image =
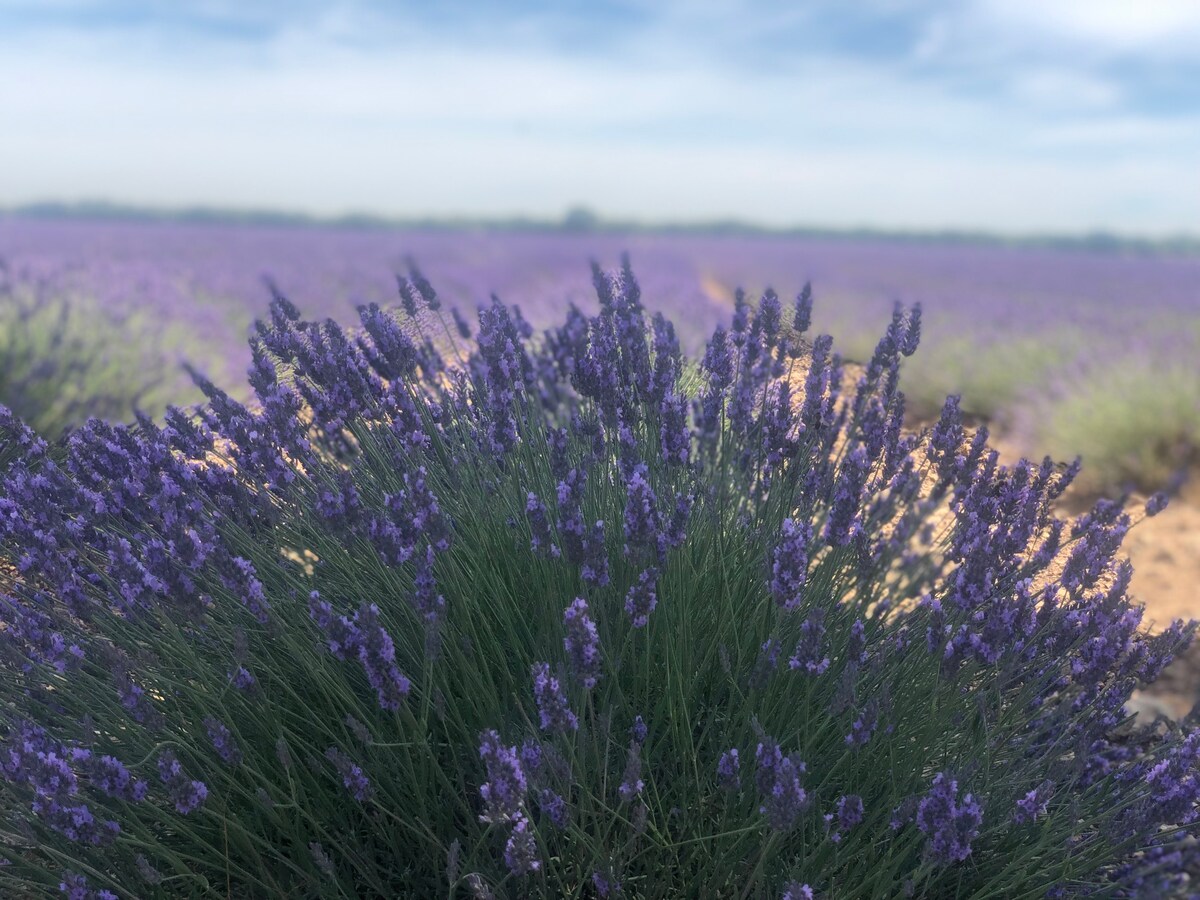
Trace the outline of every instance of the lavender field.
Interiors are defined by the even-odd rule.
[[[1016,452],[1086,457],[1085,475],[1095,487],[1159,486],[1191,458],[1200,437],[1200,257],[1123,255],[1070,250],[862,239],[428,231],[15,220],[0,221],[0,253],[11,289],[71,299],[98,318],[115,317],[121,329],[168,371],[146,398],[147,403],[196,399],[179,363],[186,359],[227,390],[242,391],[249,354],[245,339],[270,298],[267,277],[308,316],[347,319],[362,302],[397,303],[395,276],[414,260],[448,301],[470,313],[493,293],[518,306],[536,328],[554,322],[570,302],[595,312],[588,260],[610,267],[628,250],[642,282],[647,307],[673,316],[686,349],[695,352],[715,324],[729,320],[738,286],[753,298],[770,285],[786,296],[811,280],[816,297],[814,329],[831,333],[848,357],[866,358],[895,301],[924,306],[923,351],[906,364],[910,420],[928,421],[949,392],[962,393],[964,411],[989,419],[1006,445]]]

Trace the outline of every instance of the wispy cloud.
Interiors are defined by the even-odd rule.
[[[103,197],[142,203],[268,206],[326,212],[550,214],[580,201],[607,213],[665,219],[736,216],[776,223],[1051,230],[1099,228],[1162,233],[1200,230],[1200,61],[1180,38],[1200,26],[1191,4],[1168,2],[1126,29],[1124,3],[1064,1],[1053,15],[1038,16],[1031,0],[979,0],[954,6],[869,0],[861,4],[746,4],[708,0],[608,3],[293,4],[245,4],[219,0],[175,6],[81,0],[0,0],[0,101],[6,137],[0,143],[0,202]]]

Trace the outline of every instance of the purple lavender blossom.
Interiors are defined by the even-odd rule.
[[[532,668],[535,698],[539,712],[540,726],[543,730],[559,734],[577,730],[579,726],[578,718],[570,709],[563,689],[558,679],[550,675],[550,666],[546,663],[536,663]]]
[[[781,896],[781,900],[814,900],[814,893],[811,887],[807,884],[803,884],[794,881],[787,884]]]
[[[325,756],[333,765],[337,772],[341,777],[343,785],[355,800],[361,803],[370,799],[373,795],[373,788],[362,768],[355,763],[343,752],[339,748],[331,746],[326,751]]]
[[[117,895],[105,889],[96,890],[91,887],[87,879],[82,875],[68,871],[63,874],[63,880],[59,885],[59,890],[66,895],[67,900],[118,900]]]
[[[561,556],[561,551],[553,539],[545,506],[536,493],[530,491],[527,495],[526,512],[531,530],[531,549],[534,553],[552,558],[557,558]]]
[[[598,632],[595,624],[588,614],[588,606],[586,600],[576,597],[563,613],[564,636],[563,642],[572,674],[585,689],[589,690],[595,687],[600,676],[601,660]]]
[[[630,734],[632,739],[637,745],[643,745],[648,735],[648,729],[642,715],[636,716],[633,724],[630,729]]]
[[[139,802],[145,799],[148,791],[148,784],[143,780],[135,778],[124,764],[111,755],[97,756],[88,751],[77,749],[73,753],[73,759],[90,783],[108,796],[128,802]]]
[[[542,866],[535,837],[529,819],[519,812],[512,821],[512,829],[504,850],[504,862],[513,875],[520,876],[539,871]]]
[[[931,789],[920,801],[915,816],[918,828],[927,836],[926,851],[932,861],[942,864],[964,861],[971,853],[971,843],[978,835],[982,820],[982,807],[976,802],[971,794],[966,794],[960,802],[958,795],[958,783],[941,771],[934,778]]]
[[[822,675],[830,667],[830,659],[823,650],[825,633],[824,620],[824,609],[814,608],[801,626],[801,637],[789,662],[790,669],[802,670],[811,675]]]
[[[784,756],[778,744],[769,739],[758,744],[756,752],[756,783],[762,802],[758,812],[766,817],[769,826],[775,831],[787,831],[794,827],[800,816],[807,806],[807,793],[800,785],[800,776],[805,770],[804,763],[790,756]]]
[[[793,518],[785,518],[781,527],[781,537],[772,554],[772,575],[770,587],[776,603],[788,611],[796,610],[802,603],[808,564],[808,548],[812,538],[812,527],[808,522],[797,523]]]
[[[657,497],[649,481],[649,471],[644,463],[639,463],[628,477],[626,485],[627,500],[624,517],[625,557],[630,558],[640,554],[652,553],[657,558],[661,521],[657,506]]]
[[[851,730],[844,738],[846,744],[851,747],[861,747],[866,745],[871,739],[879,723],[880,702],[877,698],[872,697],[865,703],[852,723]]]
[[[395,664],[395,650],[391,637],[379,622],[379,607],[374,604],[366,604],[351,618],[336,615],[328,602],[320,599],[315,590],[309,598],[309,615],[325,633],[329,650],[338,659],[357,658],[363,667],[371,685],[375,690],[381,708],[391,711],[398,710],[412,685]]]
[[[592,884],[596,891],[598,897],[602,898],[619,895],[621,891],[621,882],[612,877],[611,873],[602,873],[599,869],[593,872],[591,879]]]
[[[200,807],[208,796],[207,786],[202,781],[190,779],[172,750],[167,749],[160,754],[156,764],[160,779],[167,788],[171,800],[179,813],[187,815]]]
[[[1053,782],[1047,781],[1027,793],[1018,801],[1012,819],[1014,823],[1019,825],[1032,823],[1041,817],[1045,815],[1053,790]]]
[[[239,665],[229,673],[229,679],[231,684],[240,691],[247,691],[253,688],[257,683],[255,676],[247,669],[243,666]]]
[[[560,829],[564,829],[568,826],[570,819],[570,809],[565,799],[559,794],[549,789],[542,789],[538,796],[538,806],[542,813],[546,815],[553,825]]]
[[[1145,505],[1145,513],[1147,517],[1151,517],[1155,516],[1164,510],[1169,505],[1169,496],[1164,492],[1157,492],[1149,497]]]
[[[516,817],[523,806],[528,787],[521,761],[515,746],[506,747],[501,744],[499,734],[494,730],[486,730],[481,736],[479,755],[486,765],[488,780],[479,788],[486,808],[480,817],[481,821],[491,823],[503,823],[511,821]]]
[[[661,418],[660,433],[661,458],[671,465],[687,465],[690,459],[691,433],[687,424],[687,399],[671,390],[661,401],[659,412]]]
[[[842,795],[838,800],[836,805],[838,829],[839,833],[843,834],[862,822],[864,817],[864,806],[862,798],[857,795]]]
[[[627,593],[624,607],[625,611],[630,617],[634,628],[644,628],[648,623],[649,617],[656,607],[657,603],[656,585],[658,574],[658,568],[651,566],[640,573],[636,582],[632,585]]]
[[[234,766],[240,764],[243,758],[242,752],[235,742],[232,734],[226,725],[214,717],[205,717],[204,726],[211,742],[218,755],[227,765]]]
[[[631,803],[640,796],[645,786],[641,776],[642,772],[641,746],[635,742],[631,742],[628,753],[627,762],[622,781],[618,789],[621,800],[626,803]]]
[[[740,789],[740,764],[739,751],[734,748],[723,753],[718,761],[717,768],[718,784],[723,790],[734,792]]]

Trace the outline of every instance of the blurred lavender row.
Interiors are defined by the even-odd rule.
[[[1067,457],[1081,452],[1093,476],[1111,486],[1123,481],[1160,482],[1191,457],[1200,436],[1200,257],[1111,255],[1069,250],[860,239],[377,230],[0,219],[0,254],[14,272],[120,312],[149,312],[161,326],[178,325],[170,351],[187,357],[224,387],[237,388],[250,358],[243,338],[270,298],[262,280],[268,276],[310,317],[349,319],[356,304],[396,302],[395,275],[413,258],[447,301],[470,310],[493,294],[518,305],[536,327],[556,320],[567,302],[595,311],[588,260],[612,267],[624,250],[631,254],[650,310],[663,309],[681,325],[681,340],[694,353],[716,322],[729,319],[736,286],[754,295],[769,285],[788,295],[810,279],[819,300],[815,329],[832,333],[847,356],[866,357],[894,302],[922,303],[926,314],[922,350],[910,361],[906,380],[913,418],[929,417],[949,392],[963,393],[965,410],[993,419],[1016,450]]]

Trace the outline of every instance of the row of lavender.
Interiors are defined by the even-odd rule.
[[[397,303],[393,273],[414,257],[447,296],[471,309],[494,293],[519,305],[538,329],[559,317],[569,301],[595,311],[585,266],[591,256],[609,265],[627,249],[642,273],[648,305],[678,319],[684,346],[695,350],[714,323],[728,322],[736,285],[755,295],[769,285],[814,282],[821,302],[817,326],[837,336],[851,357],[865,358],[894,301],[923,304],[927,312],[926,352],[908,372],[910,409],[923,420],[934,416],[946,393],[961,393],[965,410],[991,418],[1020,451],[1065,458],[1083,453],[1093,480],[1113,487],[1136,480],[1146,486],[1163,483],[1200,444],[1200,378],[1193,360],[1200,356],[1200,257],[1135,257],[1055,250],[805,238],[632,236],[463,232],[418,232],[0,220],[0,253],[12,271],[58,291],[96,299],[104,308],[147,313],[161,330],[184,323],[187,334],[159,335],[153,345],[190,357],[220,385],[236,388],[248,362],[244,341],[249,323],[266,306],[262,278],[268,275],[315,315],[347,316],[361,302]]]
[[[362,306],[357,332],[306,320],[281,296],[252,342],[254,405],[244,406],[210,383],[196,419],[177,410],[129,428],[91,421],[61,446],[49,445],[0,409],[0,555],[12,564],[0,603],[0,888],[9,895],[111,900],[132,896],[763,897],[1162,897],[1189,884],[1200,820],[1200,733],[1187,727],[1123,731],[1123,703],[1189,642],[1195,624],[1148,637],[1126,595],[1131,569],[1117,554],[1132,517],[1109,500],[1067,523],[1051,511],[1077,471],[1043,463],[1001,467],[983,429],[970,435],[953,400],[927,433],[905,434],[900,371],[917,347],[921,319],[898,309],[852,391],[828,336],[808,340],[812,297],[739,304],[692,363],[665,317],[648,318],[630,270],[594,274],[598,315],[573,310],[539,343],[521,312],[495,301],[470,319],[449,309],[422,277],[407,285],[404,313]]]

